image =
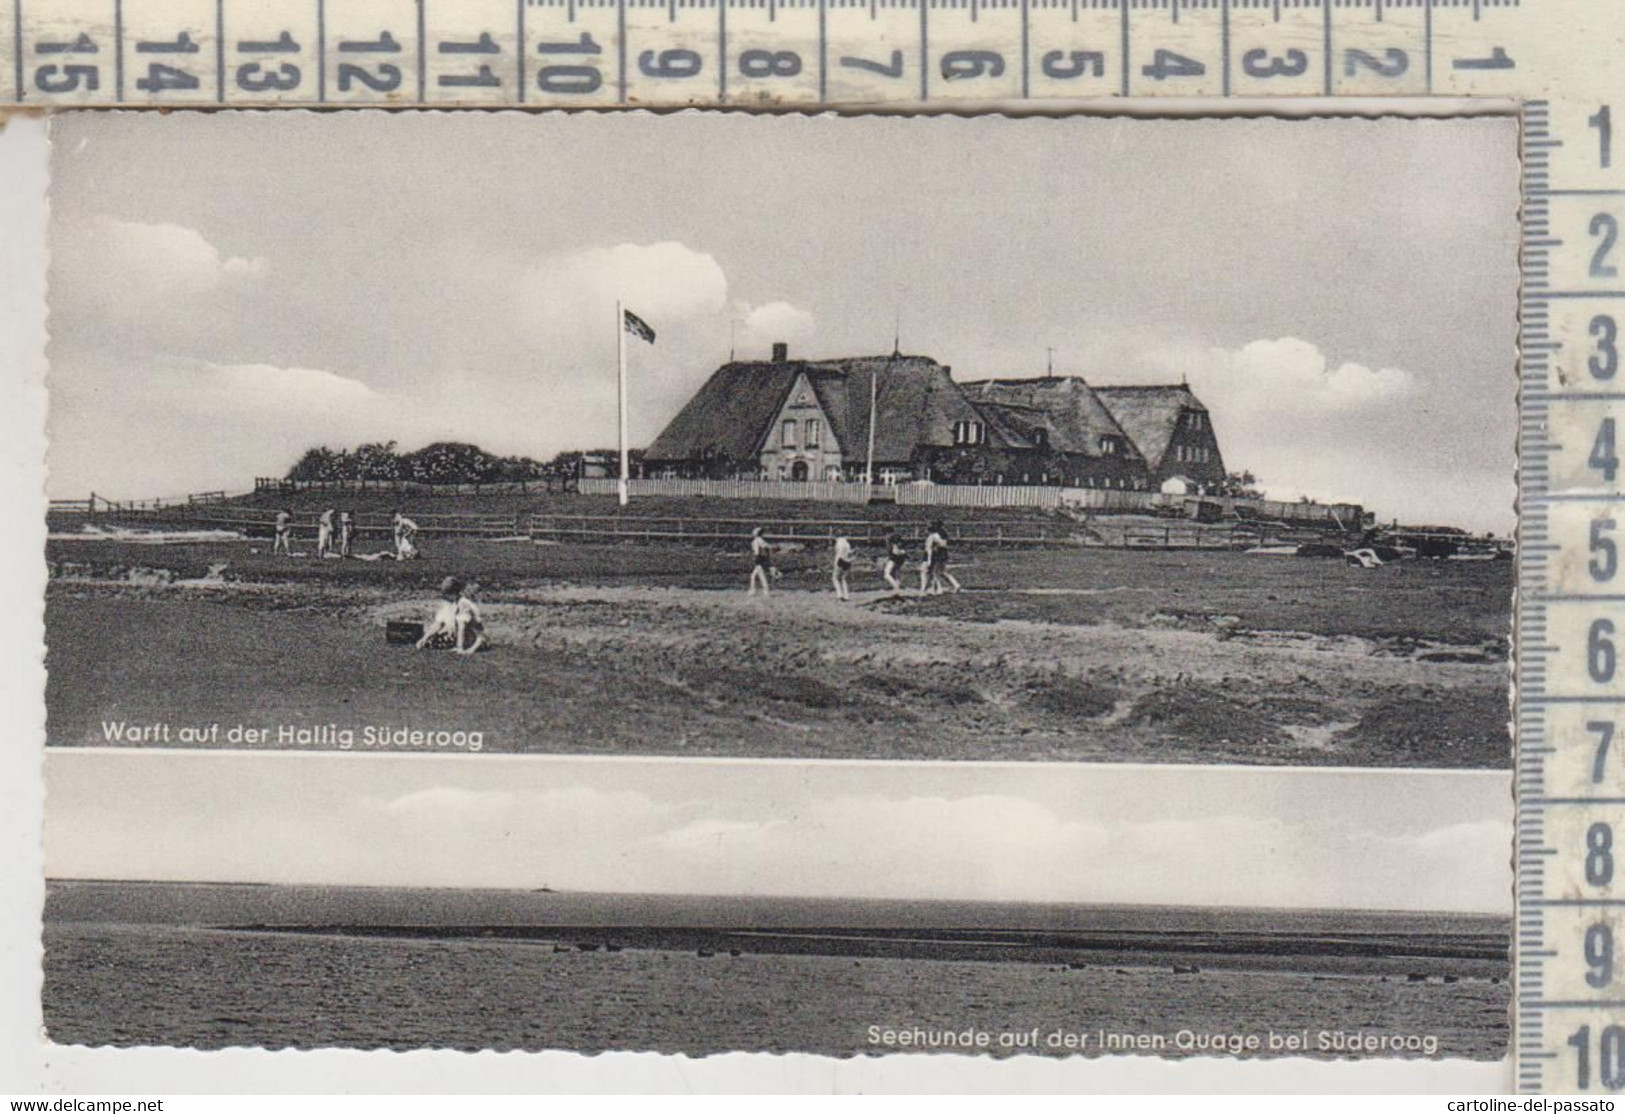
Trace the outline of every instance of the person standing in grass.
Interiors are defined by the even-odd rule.
[[[883,577],[894,593],[901,593],[904,589],[898,578],[908,559],[907,550],[899,535],[894,531],[888,534],[886,541],[886,555],[883,567]]]
[[[751,543],[752,565],[748,594],[754,597],[759,587],[762,594],[766,596],[770,594],[770,582],[772,571],[772,546],[765,538],[761,527],[757,527],[752,530]]]
[[[329,508],[321,512],[318,519],[318,528],[316,554],[318,558],[325,558],[331,553],[333,544],[335,509]]]
[[[946,591],[945,580],[952,585],[951,591],[958,592],[962,587],[948,570],[949,541],[942,521],[933,521],[925,542],[926,557],[921,567],[921,594],[929,590],[931,594],[940,595]]]
[[[927,532],[923,542],[924,555],[919,566],[919,576],[920,580],[919,589],[922,595],[928,592],[936,541],[934,524]]]
[[[273,556],[279,554],[291,557],[292,517],[290,512],[286,508],[277,512],[275,520],[273,548]]]
[[[353,544],[355,531],[353,514],[348,510],[343,510],[339,515],[338,531],[339,535],[338,548],[339,555],[344,558],[350,558],[353,554]]]
[[[415,558],[419,552],[415,542],[415,537],[418,531],[418,525],[398,509],[393,515],[393,530],[396,561],[402,561]]]
[[[848,538],[843,536],[835,538],[834,549],[834,564],[832,578],[837,597],[845,602],[851,599],[848,577],[852,566],[853,548]]]

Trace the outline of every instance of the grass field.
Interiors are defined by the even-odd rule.
[[[936,598],[885,595],[869,554],[860,554],[853,604],[838,603],[827,586],[825,553],[788,553],[772,599],[746,598],[744,555],[674,546],[562,546],[438,539],[413,563],[271,559],[258,542],[156,545],[54,539],[47,550],[56,575],[47,598],[50,736],[56,744],[104,743],[103,721],[417,727],[481,731],[487,751],[846,758],[1027,759],[1490,767],[1508,764],[1506,655],[1512,581],[1511,563],[1413,562],[1364,571],[1335,561],[1203,552],[1133,552],[1075,549],[957,552],[955,570],[967,591]],[[480,580],[493,649],[472,659],[385,646],[382,627],[391,618],[426,618],[435,584],[448,573]],[[159,583],[198,577],[224,561],[223,582]]]

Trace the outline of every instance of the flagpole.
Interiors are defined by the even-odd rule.
[[[618,298],[616,305],[618,416],[619,473],[618,492],[619,505],[625,507],[629,501],[629,460],[627,404],[626,318],[623,304]]]
[[[873,471],[876,429],[876,414],[878,395],[878,373],[871,368],[871,381],[869,421],[865,480],[870,489],[871,498],[874,480]]]

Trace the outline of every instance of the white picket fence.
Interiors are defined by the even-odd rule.
[[[1038,486],[902,484],[895,487],[896,501],[899,505],[922,506],[977,507],[1026,507],[1054,509],[1062,504],[1062,488]]]
[[[628,481],[630,496],[704,496],[741,499],[769,499],[864,503],[868,502],[868,488],[860,483],[682,479],[633,479]],[[615,495],[619,489],[615,478],[584,478],[579,481],[579,493],[591,495]]]

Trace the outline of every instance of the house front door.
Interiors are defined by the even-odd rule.
[[[804,461],[797,461],[792,464],[790,475],[791,480],[797,482],[804,482],[808,480],[809,476],[808,464]]]

